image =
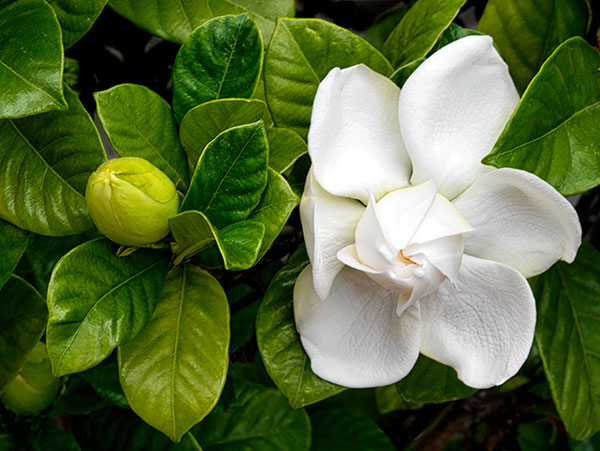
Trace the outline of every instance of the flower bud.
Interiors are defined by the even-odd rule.
[[[92,220],[100,231],[111,240],[122,245],[135,246],[149,245],[158,241],[167,235],[169,231],[167,220],[178,213],[179,199],[174,184],[163,172],[144,159],[135,157],[125,157],[110,160],[101,165],[89,178],[86,190],[86,201]]]
[[[60,379],[53,376],[46,346],[44,343],[38,342],[31,352],[28,356],[26,361],[17,376],[6,386],[2,395],[0,398],[5,407],[18,414],[27,415],[34,415],[40,412],[48,406],[55,398],[60,386]]]

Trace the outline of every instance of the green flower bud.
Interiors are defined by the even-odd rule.
[[[26,361],[17,376],[6,386],[0,399],[6,408],[18,414],[29,415],[34,415],[45,409],[54,399],[60,387],[60,379],[53,376],[46,346],[44,343],[38,342],[28,356]]]
[[[122,245],[135,246],[150,245],[165,237],[169,232],[167,220],[178,213],[179,199],[174,184],[163,172],[144,159],[135,157],[125,157],[110,160],[101,165],[89,178],[86,190],[86,201],[92,220],[100,231],[111,240]]]

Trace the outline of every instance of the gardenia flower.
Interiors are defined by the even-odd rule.
[[[449,44],[431,56],[410,77],[401,90],[387,78],[362,65],[331,71],[319,86],[314,103],[308,141],[312,165],[299,209],[311,264],[299,276],[294,289],[295,323],[314,372],[324,379],[349,387],[370,387],[391,384],[409,374],[420,353],[455,369],[463,382],[472,387],[485,388],[501,384],[516,373],[526,359],[532,343],[535,323],[535,302],[526,278],[540,274],[560,259],[571,263],[581,242],[581,230],[575,210],[554,188],[533,174],[515,169],[496,169],[479,163],[490,151],[520,99],[506,67],[487,36],[469,36]]]

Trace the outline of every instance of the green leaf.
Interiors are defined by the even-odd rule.
[[[15,269],[27,247],[29,240],[29,234],[7,222],[0,220],[0,248],[2,251],[2,255],[0,258],[0,289],[9,278],[11,274]]]
[[[219,99],[204,103],[189,110],[182,120],[179,133],[181,142],[187,154],[191,168],[195,168],[204,148],[222,132],[232,127],[256,122],[264,116],[265,104],[259,100],[237,99]]]
[[[299,158],[307,153],[307,144],[297,133],[290,129],[280,128],[272,128],[267,130],[270,151],[269,156],[269,166],[277,172],[282,173],[290,169]]]
[[[219,252],[222,257],[226,270],[242,270],[251,267],[257,260],[265,232],[265,226],[257,221],[247,220],[232,224],[220,230],[213,227],[209,220],[203,213],[193,210],[187,210],[169,219],[169,225],[176,242],[174,252],[176,257],[173,263],[177,264],[216,243]]]
[[[402,88],[405,83],[412,74],[425,60],[425,58],[420,58],[410,63],[405,64],[396,70],[390,77],[390,78],[398,87]]]
[[[542,64],[560,43],[571,37],[585,35],[588,18],[588,11],[585,0],[490,0],[487,4],[478,26],[479,31],[492,36],[501,54],[508,64],[513,78],[519,91],[523,92]]]
[[[512,167],[532,172],[548,182],[565,196],[589,190],[600,183],[600,131],[597,126],[600,121],[600,75],[597,71],[600,66],[600,54],[580,38],[572,38],[561,45],[545,63],[528,88],[490,154],[483,159],[483,163],[501,167]]]
[[[88,369],[105,359],[117,346],[134,338],[143,328],[150,318],[161,293],[169,262],[158,253],[143,248],[124,258],[116,257],[117,246],[105,239],[97,239],[80,245],[65,255],[55,266],[48,288],[49,319],[46,338],[54,375],[58,376]]]
[[[426,56],[434,47],[444,30],[451,24],[466,0],[417,0],[390,34],[383,45],[383,52],[390,60],[393,66],[397,68]]]
[[[304,410],[292,410],[284,398],[276,389],[268,388],[240,381],[235,381],[235,402],[224,406],[220,405],[203,421],[191,431],[205,451],[279,450],[294,451],[308,450],[310,446],[310,424],[308,416]]]
[[[403,379],[396,383],[396,388],[404,400],[413,403],[441,403],[464,398],[473,394],[478,390],[467,386],[459,380],[454,369],[437,362],[422,355],[420,355],[415,365],[409,374]]]
[[[260,202],[254,211],[250,214],[249,219],[259,222],[264,225],[265,232],[258,258],[261,258],[267,251],[286,223],[293,210],[299,203],[299,198],[296,196],[287,182],[279,173],[269,168],[268,172],[267,185],[262,195]]]
[[[87,234],[74,235],[63,237],[49,237],[38,235],[33,235],[25,252],[25,256],[28,262],[31,267],[35,284],[39,292],[45,294],[47,290],[52,270],[61,257],[76,246],[84,242],[97,237],[97,235],[92,233],[85,233]]]
[[[545,273],[531,280],[531,285],[537,301],[538,318],[536,326],[535,339],[558,412],[569,434],[578,440],[587,439],[600,429],[600,380],[597,376],[600,372],[600,280],[600,253],[590,244],[584,241],[575,260],[571,265],[562,262],[558,263]]]
[[[220,228],[235,222],[245,219],[258,204],[267,182],[268,145],[263,122],[257,122],[252,124],[234,127],[222,133],[206,147],[197,165],[188,191],[181,205],[181,211],[196,210],[203,212],[215,227]]]
[[[226,269],[233,270],[242,270],[250,268],[258,259],[265,234],[265,225],[257,221],[251,219],[232,224],[219,231],[218,236],[217,244],[223,257]]]
[[[137,337],[119,348],[119,367],[121,384],[131,408],[146,422],[167,435],[176,443],[193,426],[205,417],[215,405],[224,386],[228,364],[229,328],[229,310],[226,296],[218,281],[209,274],[193,266],[183,265],[172,269],[167,277],[162,295],[151,320]]]
[[[258,347],[268,373],[282,393],[287,397],[292,408],[299,408],[327,398],[343,391],[345,388],[328,382],[320,378],[311,371],[309,359],[303,348],[296,330],[293,312],[293,289],[296,279],[302,270],[308,263],[308,259],[305,249],[301,248],[292,257],[287,266],[279,271],[269,286],[259,309],[256,321],[256,332]]]
[[[257,25],[246,13],[236,16],[223,16],[208,21],[195,30],[181,48],[175,60],[173,71],[173,104],[176,116],[180,122],[190,109],[202,103],[221,98],[251,98],[255,92],[260,75],[263,57],[263,41]]]
[[[28,431],[27,436],[23,437],[24,440],[20,443],[21,449],[27,449],[33,451],[80,451],[81,449],[77,443],[75,437],[71,434],[59,428],[57,422],[45,417],[36,428]],[[3,449],[0,442],[0,449]]]
[[[131,451],[135,450],[154,451],[201,451],[201,449],[191,434],[186,434],[181,442],[177,444],[172,443],[164,434],[151,427],[129,410],[107,407],[103,409],[86,416],[69,418],[76,426],[77,440],[85,451]]]
[[[251,303],[232,315],[231,322],[231,335],[230,352],[234,352],[251,339],[254,329],[254,325],[260,302],[256,301]]]
[[[387,15],[376,23],[367,29],[364,36],[366,40],[376,48],[381,51],[384,43],[390,34],[407,12],[408,8],[401,7]]]
[[[453,42],[468,36],[477,35],[483,35],[483,33],[473,29],[464,28],[454,23],[452,23],[442,34],[440,38],[436,47],[436,51]]]
[[[151,90],[143,86],[131,84],[122,84],[105,91],[94,93],[98,115],[104,129],[114,148],[121,157],[140,157],[147,160],[160,169],[176,184],[180,181],[180,185],[185,191],[189,182],[189,174],[186,156],[180,144],[176,122],[169,104],[157,94]]]
[[[380,429],[376,423],[367,417],[341,408],[333,408],[314,411],[310,416],[312,427],[312,436],[311,451],[392,451],[396,449],[390,438]]]
[[[264,70],[265,91],[268,105],[274,121],[278,127],[289,128],[297,132],[302,138],[306,139],[310,122],[313,101],[319,84],[334,67],[344,68],[363,63],[376,71],[388,76],[392,73],[393,69],[383,55],[363,39],[340,27],[319,19],[293,19],[279,18],[267,51]]]
[[[59,236],[81,233],[93,227],[84,197],[86,183],[90,175],[106,158],[99,134],[91,118],[70,88],[65,87],[65,93],[70,109],[64,112],[50,112],[28,118],[0,120],[0,217],[23,229],[44,235]]]
[[[86,371],[79,374],[87,383],[91,385],[98,395],[107,401],[121,408],[128,408],[129,406],[119,380],[119,372],[117,358],[109,358],[98,365]]]
[[[117,12],[141,28],[170,41],[182,44],[196,28],[207,20],[219,16],[234,14],[248,13],[259,25],[266,43],[270,40],[277,16],[293,16],[295,11],[295,0],[209,0],[186,2],[179,0],[163,0],[154,4],[149,9],[147,0],[110,0],[109,5]]]
[[[382,414],[387,414],[399,410],[411,410],[423,408],[424,403],[412,403],[405,400],[398,392],[395,385],[387,385],[389,386],[375,387],[375,398],[378,411]]]
[[[18,0],[7,2],[0,2],[0,84],[0,118],[17,118],[53,110],[66,110],[68,106],[63,95],[62,82],[63,60],[63,50],[60,27],[51,7],[44,0]]]
[[[85,35],[90,29],[95,21],[99,16],[107,3],[108,0],[87,0],[83,2],[79,0],[47,0],[54,10],[62,28],[62,38],[65,49],[71,46]]]
[[[547,418],[543,418],[532,422],[522,423],[518,425],[516,438],[519,444],[521,451],[545,451],[556,448],[552,445],[556,445],[557,433],[557,427],[555,422]]]
[[[35,289],[24,280],[17,276],[12,275],[0,290],[1,311],[0,318],[0,394],[6,384],[12,380],[21,367],[30,351],[35,347],[44,331],[48,315],[45,301]]]
[[[90,384],[86,382],[84,378],[78,374],[69,378],[66,387],[54,403],[52,408],[48,414],[49,417],[56,418],[65,415],[81,415],[90,413],[99,409],[106,405],[106,400],[99,396]]]

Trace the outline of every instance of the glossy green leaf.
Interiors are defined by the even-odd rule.
[[[99,134],[92,120],[70,88],[65,87],[65,94],[70,109],[64,112],[50,112],[28,118],[0,120],[0,217],[23,229],[44,235],[59,236],[81,233],[93,227],[84,197],[86,183],[90,175],[106,158]]]
[[[182,120],[180,130],[180,140],[188,156],[190,168],[194,169],[205,147],[222,132],[232,127],[256,122],[264,116],[265,104],[259,100],[237,99],[219,99],[204,103],[189,110]]]
[[[223,257],[226,269],[235,270],[242,270],[247,269],[253,265],[259,258],[262,244],[265,236],[265,225],[255,220],[249,219],[237,223],[231,224],[219,231],[217,243]]]
[[[532,81],[490,154],[483,159],[484,163],[500,167],[512,167],[532,172],[548,182],[564,195],[582,192],[592,188],[600,183],[600,92],[600,54],[580,38],[572,38],[561,45],[545,63],[539,73]]]
[[[396,387],[402,398],[411,403],[441,403],[464,398],[473,394],[478,390],[467,386],[459,380],[454,369],[437,362],[422,355],[420,355],[415,365],[409,374],[403,379],[396,383]]]
[[[63,95],[62,81],[63,61],[63,50],[60,27],[53,10],[44,0],[17,0],[9,2],[0,2],[0,87],[0,118],[17,118],[53,110],[66,110],[68,106]]]
[[[108,0],[47,0],[54,10],[57,16],[61,26],[63,43],[65,48],[68,48],[84,36],[90,29],[106,5]]]
[[[384,43],[390,34],[407,12],[409,10],[405,7],[401,7],[387,15],[376,23],[367,29],[364,36],[366,40],[372,44],[376,48],[381,51]]]
[[[588,11],[585,0],[490,0],[487,4],[478,26],[479,30],[484,33],[492,36],[501,54],[508,64],[513,78],[518,89],[522,92],[536,73],[542,64],[560,43],[571,37],[585,35],[588,18]]]
[[[231,335],[230,352],[234,352],[250,340],[254,331],[254,326],[256,317],[260,303],[259,301],[255,301],[233,314],[231,320]]]
[[[186,189],[189,182],[189,173],[186,156],[180,144],[176,122],[169,104],[157,94],[151,90],[143,86],[131,84],[122,84],[105,91],[95,93],[94,97],[96,101],[98,116],[107,135],[118,154],[122,157],[139,157],[147,160],[160,169],[179,187]]]
[[[255,20],[260,27],[265,43],[269,40],[275,25],[275,21],[278,16],[293,16],[295,11],[295,0],[209,0],[197,1],[163,0],[159,2],[155,2],[149,8],[147,0],[110,0],[109,5],[117,12],[141,28],[168,40],[178,43],[183,43],[196,28],[208,19],[222,15],[247,13]]]
[[[172,77],[173,83],[173,105],[176,116],[180,122],[187,112],[192,108],[203,103],[220,98],[251,98],[255,92],[261,71],[263,56],[263,41],[257,25],[246,13],[235,16],[223,16],[208,21],[195,30],[181,48],[175,60]]]
[[[278,172],[283,173],[291,168],[296,161],[302,156],[307,154],[307,144],[297,133],[290,129],[280,128],[272,128],[267,130],[269,145],[269,167]]]
[[[17,276],[11,276],[0,290],[0,394],[8,382],[12,380],[25,361],[28,354],[38,342],[44,331],[48,314],[45,302],[38,292],[24,280]]]
[[[263,122],[255,123],[231,128],[221,134],[206,147],[197,165],[188,191],[181,205],[181,211],[190,210],[202,211],[216,228],[221,228],[235,222],[245,219],[258,204],[267,181],[268,144]]]
[[[65,255],[55,266],[48,288],[49,319],[46,338],[54,374],[58,376],[88,369],[105,359],[117,346],[134,338],[150,319],[161,292],[170,262],[155,251],[141,249],[127,257],[121,258],[116,257],[117,246],[105,239],[97,239],[80,245]]]
[[[235,381],[234,392],[235,402],[227,403],[221,402],[217,408],[203,421],[191,431],[204,451],[282,450],[291,451],[309,450],[310,444],[310,424],[308,416],[304,410],[292,410],[282,395],[276,389],[268,388],[240,381]]]
[[[452,23],[442,34],[440,38],[436,47],[436,51],[453,42],[468,36],[477,35],[483,35],[483,33],[473,29],[464,28],[454,23]]]
[[[25,253],[25,256],[32,270],[34,282],[39,292],[45,294],[47,290],[52,270],[60,258],[76,246],[99,236],[92,232],[84,234],[67,236],[63,237],[48,237],[40,235],[33,235]]]
[[[4,285],[17,265],[26,249],[29,241],[29,234],[26,232],[0,219],[0,248],[2,251],[0,258],[0,289]]]
[[[417,0],[390,34],[383,45],[383,52],[390,60],[393,66],[397,68],[424,57],[433,49],[444,30],[451,24],[466,0]]]
[[[122,408],[128,408],[129,406],[119,380],[119,371],[116,357],[107,359],[98,365],[78,375],[91,385],[98,395],[112,404]]]
[[[76,425],[77,440],[85,451],[132,451],[136,450],[151,451],[198,451],[202,450],[190,433],[186,434],[180,443],[174,444],[166,435],[151,427],[129,410],[112,407],[105,408],[86,416],[77,417],[69,419]]]
[[[213,227],[209,220],[203,213],[193,210],[188,210],[177,215],[169,220],[169,226],[175,239],[174,252],[176,256],[174,261],[176,265],[206,248],[215,243],[222,258],[226,269],[233,270],[241,270],[249,268],[257,261],[265,233],[265,226],[257,221],[249,220],[234,223],[220,230]]]
[[[286,223],[294,208],[298,205],[300,200],[295,194],[285,179],[277,172],[269,168],[268,173],[267,185],[262,195],[260,202],[254,211],[250,214],[249,219],[259,222],[264,225],[265,232],[259,254],[259,259],[265,254]]]
[[[375,387],[375,398],[378,411],[382,414],[387,414],[399,410],[410,410],[422,408],[425,404],[421,403],[412,403],[405,400],[398,392],[395,385],[387,385],[389,386]]]
[[[425,58],[419,58],[419,59],[400,67],[389,77],[398,87],[402,88],[405,83],[412,74],[425,60]]]
[[[48,414],[49,417],[56,418],[65,415],[83,415],[91,412],[96,411],[106,405],[106,400],[99,396],[92,386],[86,382],[84,378],[78,374],[69,378],[66,387],[53,404],[52,408]]]
[[[583,440],[590,437],[600,429],[600,345],[600,253],[591,245],[584,241],[574,262],[570,264],[559,262],[544,274],[533,279],[531,283],[537,302],[538,317],[536,328],[535,339],[558,412],[569,434],[577,440]]]
[[[323,380],[313,373],[310,367],[310,361],[302,346],[295,324],[293,312],[293,289],[296,279],[302,270],[308,263],[308,259],[305,249],[301,248],[292,257],[285,268],[279,271],[269,286],[259,309],[256,321],[256,333],[259,350],[268,373],[282,393],[287,397],[292,408],[299,408],[327,398],[345,390],[345,388]]]
[[[380,429],[376,423],[367,417],[354,412],[339,408],[317,410],[311,414],[312,436],[311,451],[392,451],[396,449],[390,438]]]
[[[289,128],[297,132],[302,138],[306,139],[312,110],[313,101],[319,84],[334,67],[344,68],[363,63],[376,71],[388,76],[392,73],[393,69],[383,55],[370,44],[347,30],[325,21],[317,19],[290,19],[282,18],[278,21],[267,51],[264,70],[265,91],[268,105],[274,121],[278,127]]]
[[[162,295],[151,320],[138,336],[119,348],[119,369],[121,384],[131,408],[145,421],[170,437],[173,441],[178,442],[185,433],[208,414],[216,403],[224,386],[228,364],[229,328],[229,310],[226,296],[218,281],[209,274],[191,265],[184,265],[173,268],[167,277]]]

